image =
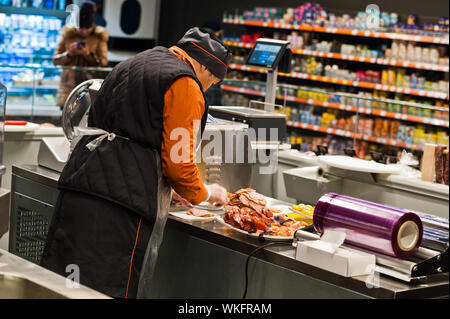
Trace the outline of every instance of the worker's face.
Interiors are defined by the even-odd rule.
[[[198,74],[196,74],[198,78],[202,85],[203,91],[205,91],[210,87],[213,85],[220,83],[220,79],[213,75],[205,66],[201,65]]]
[[[93,29],[93,26],[89,28],[80,28],[78,29],[78,33],[81,37],[85,38],[89,36],[91,33]]]

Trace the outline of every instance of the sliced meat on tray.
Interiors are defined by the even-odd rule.
[[[229,200],[225,208],[226,213],[223,218],[225,222],[236,228],[244,230],[251,233],[256,233],[265,235],[280,236],[284,236],[288,237],[292,236],[296,230],[307,225],[305,222],[297,222],[283,215],[279,215],[274,218],[274,213],[279,213],[279,211],[268,208],[264,196],[249,188],[239,190],[233,194],[228,193]]]

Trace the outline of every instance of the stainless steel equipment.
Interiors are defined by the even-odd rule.
[[[287,169],[283,171],[284,182],[287,195],[303,203],[314,205],[321,196],[328,192],[334,192],[392,206],[408,209],[446,218],[449,219],[449,186],[423,181],[419,179],[401,174],[377,173],[359,171],[350,167],[346,169],[324,165],[316,157],[314,167],[311,162],[309,168],[299,163],[298,168]],[[291,165],[296,159],[289,159]]]
[[[4,120],[6,104],[7,91],[5,86],[0,82],[0,185],[1,187],[2,176],[6,173],[6,168],[3,164],[3,154],[4,132]],[[9,211],[10,193],[7,189],[0,188],[0,238],[8,231],[9,225]]]
[[[216,118],[219,118],[227,120],[246,124],[253,129],[258,141],[283,141],[286,134],[286,116],[282,113],[270,112],[253,108],[240,106],[210,106],[209,113]],[[276,136],[270,135],[271,128],[276,134]]]
[[[62,116],[62,127],[66,138],[57,137],[47,138],[43,138],[38,153],[38,165],[61,172],[62,171],[69,156],[71,149],[76,143],[77,139],[74,134],[75,127],[88,127],[87,121],[89,109],[95,99],[103,81],[102,79],[92,79],[84,82],[77,86],[69,95],[64,106]]]
[[[403,175],[399,166],[385,165],[363,161],[359,164],[357,159],[336,158],[335,162],[331,157],[313,157],[315,162],[310,162],[311,166],[288,169],[283,172],[287,196],[294,198],[303,203],[314,205],[323,194],[333,192],[359,198],[370,201],[411,210],[416,212],[420,217],[424,226],[424,237],[418,253],[409,260],[402,260],[358,248],[357,249],[375,255],[377,263],[375,271],[408,282],[428,280],[436,276],[448,273],[448,233],[449,229],[448,216],[448,186],[428,182],[424,182],[419,179]],[[295,157],[291,157],[289,161],[295,161]]]
[[[283,72],[289,73],[291,66],[291,52],[288,46],[290,42],[283,40],[264,38],[260,38],[256,42],[249,54],[247,59],[246,64],[264,68],[267,70],[266,91],[265,101],[266,103],[264,110],[272,112],[274,111],[273,107],[276,97],[277,77],[279,68]]]
[[[225,187],[228,191],[233,192],[241,188],[249,185],[252,172],[252,148],[250,140],[245,137],[248,130],[248,125],[246,124],[219,119],[207,122],[201,143],[197,153],[197,165],[203,180],[207,184],[217,183]]]
[[[4,127],[5,125],[4,120],[6,104],[7,92],[6,88],[0,81],[0,184],[1,186],[2,175],[4,175],[6,168],[2,163],[3,159],[3,153],[4,133]]]
[[[449,262],[448,247],[441,249],[429,249],[424,247],[420,247],[416,254],[408,260],[404,260],[392,257],[350,245],[344,243],[344,247],[364,252],[375,256],[376,264],[375,269],[373,269],[374,273],[378,273],[410,283],[425,282],[444,276],[448,278],[449,266]],[[307,240],[317,240],[321,237],[316,234],[311,226],[309,226],[309,231],[297,231],[294,238],[293,246],[296,247],[298,241]]]
[[[76,286],[68,286],[76,283],[71,281],[67,282],[67,278],[63,277],[10,253],[0,249],[0,299],[60,299],[64,298],[85,299],[110,299],[110,297],[82,285]]]

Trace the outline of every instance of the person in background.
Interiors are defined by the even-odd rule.
[[[222,90],[220,84],[216,84],[211,86],[205,93],[206,98],[209,105],[222,105]],[[208,19],[203,25],[203,29],[209,32],[210,34],[214,34],[218,39],[222,39],[224,32],[220,24],[217,20],[213,19]]]
[[[54,53],[52,60],[54,64],[66,67],[72,66],[83,67],[105,67],[108,63],[107,59],[108,47],[107,43],[109,36],[105,28],[94,24],[94,13],[95,3],[88,1],[82,3],[80,10],[79,27],[69,25],[65,25],[61,31],[61,38]],[[89,79],[92,75],[87,72],[81,71],[77,71],[65,69],[61,73],[60,85],[57,94],[57,105],[62,108],[71,91],[79,84]]]

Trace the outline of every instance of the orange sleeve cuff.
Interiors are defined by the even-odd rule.
[[[163,139],[161,148],[162,166],[163,174],[168,182],[179,195],[193,204],[198,204],[205,200],[207,196],[207,191],[202,181],[199,171],[195,162],[196,154],[196,140],[198,131],[200,128],[200,122],[204,112],[204,102],[203,95],[196,81],[189,77],[181,77],[174,82],[167,91],[164,97],[163,126]]]

